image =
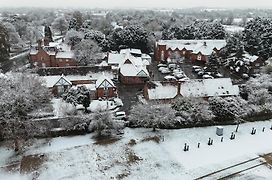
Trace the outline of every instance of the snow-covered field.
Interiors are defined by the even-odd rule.
[[[231,132],[235,131],[236,126],[224,126],[224,140],[222,143],[220,137],[215,134],[216,127],[195,128],[175,130],[160,130],[152,133],[151,129],[134,129],[126,128],[125,133],[121,139],[110,144],[96,144],[92,134],[82,136],[68,137],[62,137],[51,139],[49,145],[44,139],[36,140],[34,144],[28,148],[25,154],[36,154],[45,153],[49,159],[40,167],[40,175],[38,179],[45,180],[52,179],[90,179],[99,180],[120,178],[137,180],[144,179],[157,179],[161,180],[170,179],[178,180],[183,179],[194,179],[219,170],[257,157],[263,154],[272,152],[272,130],[270,130],[272,120],[261,122],[241,124],[234,140],[229,139]],[[239,176],[234,176],[233,179],[272,179],[272,172],[265,164],[240,173]],[[205,178],[207,179],[216,179],[230,174],[242,170],[259,163],[262,158],[247,163]],[[11,151],[0,147],[1,156],[0,165],[2,166],[8,162],[9,157],[13,155]],[[0,174],[0,179],[22,179],[16,174],[7,174],[2,171]],[[153,141],[141,141],[147,137],[157,135],[163,137],[164,141],[157,143]],[[213,146],[207,146],[208,138],[213,138]],[[184,152],[183,148],[186,142],[190,147],[188,152]],[[254,136],[250,134],[252,127],[257,128],[257,132]],[[131,139],[137,140],[135,145],[128,145]],[[200,148],[196,147],[200,141]],[[264,126],[266,131],[261,132]],[[26,175],[25,179],[32,178]]]

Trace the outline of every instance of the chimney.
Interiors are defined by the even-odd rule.
[[[178,88],[177,86],[177,96],[181,95],[181,83],[179,81],[177,84]]]
[[[44,40],[44,46],[49,46],[49,41],[50,43],[49,38],[45,37]]]
[[[205,40],[203,43],[204,46],[207,46],[207,44]]]
[[[39,51],[42,47],[42,40],[40,39],[37,41],[38,45],[38,49]]]

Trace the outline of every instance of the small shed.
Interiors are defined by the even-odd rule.
[[[216,129],[216,134],[219,136],[223,136],[223,127],[221,126],[217,126]]]

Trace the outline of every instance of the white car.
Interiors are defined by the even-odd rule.
[[[174,76],[178,79],[185,78],[187,76],[183,73],[175,73]]]
[[[167,65],[165,64],[158,64],[157,67],[167,67]]]
[[[127,117],[125,112],[123,111],[118,111],[120,112],[116,112],[114,115],[113,119],[118,120],[127,120]]]
[[[205,79],[214,79],[214,77],[210,75],[205,74],[205,75],[202,76],[204,80]]]
[[[167,74],[172,72],[167,68],[163,69],[161,71],[162,74]]]
[[[177,79],[173,76],[165,76],[164,79],[170,81],[176,81]]]

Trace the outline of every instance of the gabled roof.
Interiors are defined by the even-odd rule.
[[[115,86],[112,80],[109,78],[103,75],[104,76],[99,77],[96,82],[96,88],[104,88],[115,87]]]
[[[53,86],[59,86],[68,85],[72,85],[72,83],[66,78],[64,78],[66,77],[62,75],[60,78]]]
[[[198,53],[200,52],[205,55],[211,55],[215,47],[218,51],[219,50],[226,46],[226,40],[161,40],[157,42],[157,45],[166,45],[166,49],[170,49],[173,50],[177,49],[181,50],[184,49],[193,51],[193,53]]]
[[[229,78],[219,78],[217,79],[207,79],[193,80],[186,82],[182,83],[180,86],[181,95],[185,97],[203,97],[222,96],[234,96],[239,95],[239,88],[237,85],[233,85],[231,79]]]

